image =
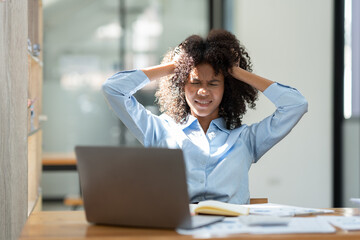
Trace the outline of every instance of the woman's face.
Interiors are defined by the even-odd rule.
[[[190,106],[191,114],[197,118],[206,118],[210,121],[219,117],[219,106],[222,100],[223,95],[224,91],[224,76],[220,73],[216,76],[214,70],[210,64],[200,64],[191,71],[188,79],[185,85],[185,95],[187,103]]]

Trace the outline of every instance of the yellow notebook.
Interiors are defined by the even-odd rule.
[[[212,215],[231,216],[248,215],[249,213],[249,208],[236,204],[225,203],[223,202],[212,200],[208,200],[200,202],[199,202],[194,210],[196,214],[208,214]]]

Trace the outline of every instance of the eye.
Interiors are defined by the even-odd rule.
[[[216,80],[215,80],[208,82],[209,87],[210,86],[215,86],[213,87],[219,86],[220,82]]]

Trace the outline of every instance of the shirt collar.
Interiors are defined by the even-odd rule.
[[[212,121],[210,124],[210,125],[213,124],[219,129],[229,134],[230,132],[230,130],[226,128],[226,124],[224,119],[221,117],[213,120]],[[190,114],[188,116],[187,122],[181,125],[181,128],[184,129],[188,127],[196,121],[197,121],[197,118]]]
[[[225,120],[222,117],[214,119],[211,123],[213,124],[218,128],[223,131],[229,134],[230,132],[230,130],[226,128],[226,124]]]
[[[181,123],[181,128],[184,129],[188,127],[195,121],[197,121],[197,118],[190,114],[187,116],[187,120],[186,123],[182,124]]]

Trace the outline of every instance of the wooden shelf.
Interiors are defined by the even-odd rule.
[[[41,193],[41,189],[39,188],[37,196],[38,197],[34,200],[29,200],[28,203],[28,216],[34,211],[41,211],[42,205]]]
[[[20,0],[12,1],[0,0],[0,12],[1,17],[0,26],[0,64],[1,68],[0,75],[0,107],[1,111],[0,118],[0,130],[1,134],[0,143],[1,149],[0,166],[1,170],[0,181],[4,187],[0,187],[0,200],[1,204],[0,219],[0,239],[18,239],[28,214],[39,209],[39,200],[41,196],[39,190],[41,175],[41,131],[38,124],[34,125],[35,118],[30,115],[31,111],[35,111],[38,116],[41,112],[42,72],[43,64],[41,51],[27,53],[27,49],[31,49],[27,43],[38,44],[34,46],[42,46],[42,5],[41,0]],[[38,100],[29,108],[25,107],[30,99],[37,97]],[[34,127],[30,128],[32,123]]]
[[[28,66],[28,127],[28,215],[33,211],[37,211],[41,210],[41,204],[39,199],[41,199],[41,191],[40,186],[42,170],[42,131],[40,125],[39,117],[42,112],[42,87],[43,75],[42,48],[43,44],[42,23],[42,0],[28,0],[28,54],[27,52]],[[34,46],[38,47],[39,51],[34,51]]]
[[[32,136],[32,135],[37,133],[37,132],[41,130],[41,128],[36,128],[38,129],[33,130],[28,133],[28,137]]]
[[[28,211],[32,211],[37,203],[37,201],[40,197],[40,185],[42,170],[42,165],[41,161],[42,157],[42,132],[40,129],[28,137],[28,198],[29,206]]]
[[[28,51],[28,55],[33,61],[37,63],[42,67],[43,67],[43,61],[37,56],[35,56],[31,53],[33,52]]]
[[[42,67],[39,62],[35,60],[32,56],[28,54],[28,66],[29,70],[28,87],[28,100],[31,104],[28,108],[28,133],[32,132],[39,128],[40,128],[39,121],[39,117],[42,111],[42,71]]]

